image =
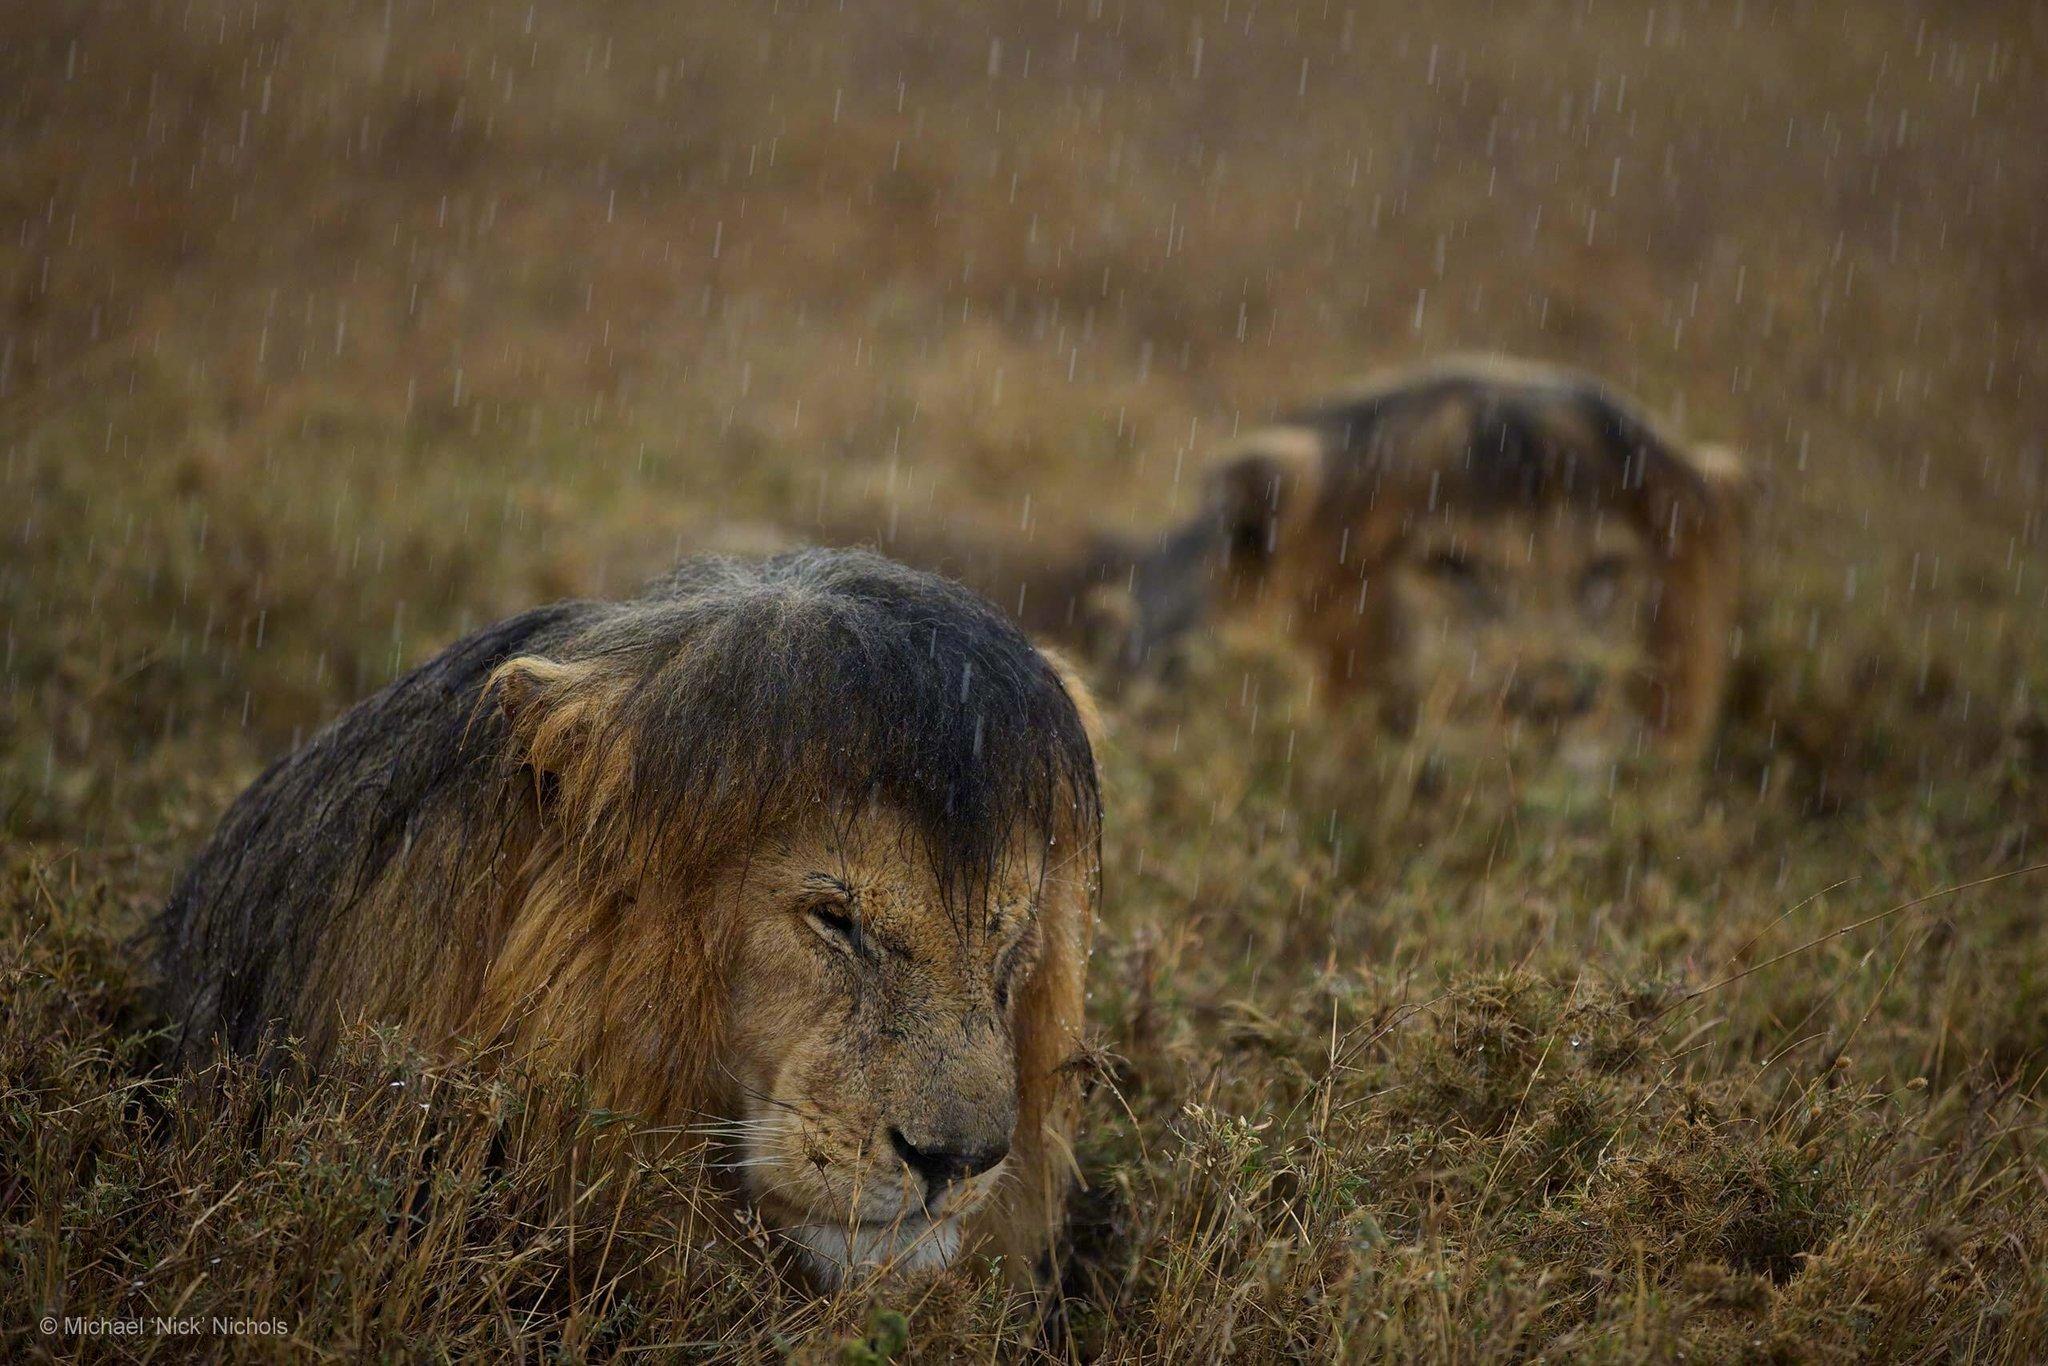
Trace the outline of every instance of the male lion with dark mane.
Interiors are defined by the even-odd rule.
[[[1745,475],[1738,460],[1723,448],[1684,446],[1611,388],[1571,370],[1478,356],[1383,375],[1354,394],[1301,410],[1240,439],[1210,472],[1201,510],[1129,570],[1132,621],[1121,650],[1126,667],[1155,662],[1200,623],[1219,613],[1271,612],[1319,664],[1326,695],[1362,694],[1374,699],[1386,728],[1456,750],[1534,749],[1576,771],[1599,774],[1639,752],[1686,764],[1699,756],[1718,719],[1739,592]]]
[[[353,1021],[393,1022],[430,1047],[466,1042],[584,1077],[596,1102],[670,1127],[737,1134],[739,1191],[828,1286],[863,1271],[932,1272],[979,1246],[1031,1265],[1056,1230],[1072,1175],[1075,1069],[1099,868],[1099,806],[1084,692],[998,613],[962,588],[865,553],[806,551],[764,561],[692,560],[632,600],[543,606],[469,636],[367,700],[259,777],[229,810],[161,913],[160,965],[182,1059],[201,1063],[219,1046],[254,1053],[289,1035],[317,1066]]]

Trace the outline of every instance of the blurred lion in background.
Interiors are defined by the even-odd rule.
[[[182,1061],[202,1064],[219,1045],[251,1053],[291,1036],[317,1066],[354,1021],[392,1022],[432,1047],[464,1041],[586,1079],[595,1102],[679,1131],[710,1130],[728,1145],[739,1193],[796,1247],[813,1279],[834,1286],[862,1272],[931,1273],[979,1246],[1029,1268],[1051,1244],[1070,1182],[1084,986],[1099,870],[1099,807],[1084,692],[1001,615],[960,587],[865,553],[809,551],[765,561],[691,560],[633,600],[544,606],[469,636],[367,700],[266,772],[233,804],[161,913],[159,963]]]
[[[1369,697],[1385,727],[1451,753],[1533,752],[1583,774],[1603,774],[1635,755],[1691,764],[1712,736],[1722,701],[1741,578],[1746,475],[1729,451],[1680,445],[1617,393],[1583,373],[1479,356],[1384,375],[1356,393],[1299,411],[1238,441],[1210,471],[1200,512],[1132,564],[1130,622],[1118,653],[1126,669],[1160,665],[1195,628],[1221,615],[1269,615],[1316,660],[1326,694]]]

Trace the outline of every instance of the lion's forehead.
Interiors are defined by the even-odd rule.
[[[1618,546],[1644,544],[1640,531],[1616,511],[1558,501],[1502,506],[1471,505],[1447,496],[1436,509],[1412,511],[1406,526],[1411,534],[1433,533],[1482,540],[1512,539],[1521,543],[1599,543]]]
[[[1013,876],[996,880],[968,906],[951,903],[941,897],[936,882],[927,874],[912,870],[877,869],[864,876],[856,872],[848,878],[862,921],[935,958],[952,954],[980,955],[1019,933],[1036,914],[1036,881]]]
[[[1599,558],[1635,564],[1649,560],[1649,543],[1636,526],[1612,512],[1561,504],[1551,506],[1478,511],[1451,509],[1414,523],[1407,539],[1409,550],[1456,548],[1484,557],[1489,564],[1530,577],[1544,578],[1570,573]]]
[[[751,853],[748,884],[757,897],[825,888],[842,893],[864,923],[906,942],[908,946],[930,950],[981,948],[987,941],[1011,938],[1034,917],[1048,870],[1046,853],[1025,837],[1014,841],[1006,857],[975,886],[963,890],[943,888],[934,852],[905,818],[885,809],[853,818],[823,821],[809,829],[777,831]]]

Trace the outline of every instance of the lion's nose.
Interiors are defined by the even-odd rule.
[[[1564,721],[1582,716],[1590,710],[1598,694],[1599,682],[1597,671],[1589,666],[1553,661],[1520,672],[1509,686],[1506,703],[1512,713],[1537,721]]]
[[[890,1134],[892,1145],[899,1158],[924,1181],[929,1194],[936,1195],[952,1184],[984,1173],[1005,1159],[1009,1150],[1007,1140],[978,1146],[967,1141],[951,1139],[925,1143],[914,1142],[899,1128],[891,1127]]]

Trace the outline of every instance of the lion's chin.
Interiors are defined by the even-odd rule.
[[[963,1243],[959,1217],[932,1220],[919,1215],[883,1222],[836,1223],[812,1222],[796,1224],[783,1232],[799,1248],[806,1271],[823,1288],[831,1290],[878,1272],[894,1278],[923,1279],[944,1270],[958,1257]]]

